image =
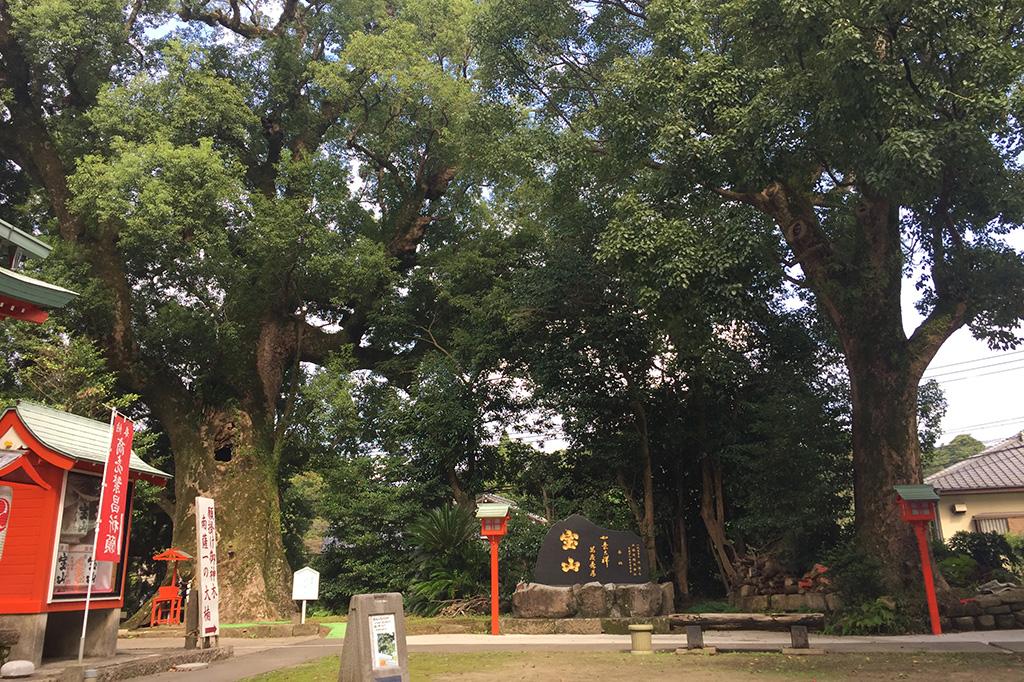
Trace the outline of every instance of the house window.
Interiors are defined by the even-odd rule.
[[[978,532],[993,532],[1001,534],[1005,534],[1009,532],[1008,518],[975,518],[975,524]]]

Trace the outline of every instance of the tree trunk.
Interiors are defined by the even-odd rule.
[[[673,554],[672,561],[674,578],[678,589],[677,594],[684,599],[689,598],[688,579],[688,571],[689,557],[686,533],[685,515],[682,509],[678,509],[673,524]]]
[[[894,371],[887,366],[894,353],[875,348],[867,358],[848,358],[853,414],[852,424],[855,501],[855,521],[860,545],[872,555],[882,560],[885,583],[895,587],[920,582],[915,540],[909,524],[900,519],[894,485],[920,483],[920,448],[917,431],[917,378],[904,371]]]
[[[721,577],[727,592],[731,594],[737,583],[734,552],[725,532],[725,518],[722,485],[722,473],[720,464],[710,456],[706,455],[702,461],[702,481],[701,514]]]
[[[642,404],[638,401],[634,401],[633,407],[640,448],[642,471],[643,507],[638,519],[642,538],[644,543],[650,569],[654,574],[658,571],[653,484],[653,467],[647,418]]]
[[[249,415],[239,410],[213,415],[192,428],[180,424],[167,428],[175,455],[175,509],[173,538],[174,545],[195,553],[195,496],[211,497],[215,501],[217,518],[217,556],[221,622],[234,622],[286,618],[295,610],[288,590],[290,570],[284,554],[276,465],[271,455],[273,449],[271,439],[254,426]]]

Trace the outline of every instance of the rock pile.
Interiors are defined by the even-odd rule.
[[[742,556],[737,561],[737,570],[742,582],[733,600],[740,609],[750,612],[783,611],[832,611],[838,609],[839,601],[835,596],[827,593],[831,586],[827,574],[828,568],[818,563],[801,577],[787,574],[779,562],[769,556]]]
[[[512,596],[513,616],[519,618],[612,618],[651,617],[670,614],[673,610],[674,592],[672,583],[617,584],[604,584],[596,582],[568,586],[553,586],[534,583],[520,584]]]
[[[994,594],[982,594],[946,609],[946,613],[951,628],[962,631],[1001,629],[1014,629],[1024,627],[1024,588],[1017,587]]]

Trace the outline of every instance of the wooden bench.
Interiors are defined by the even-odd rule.
[[[720,630],[747,630],[790,631],[792,647],[783,648],[783,653],[794,653],[798,654],[821,653],[821,649],[810,649],[808,635],[809,629],[820,630],[824,627],[824,613],[788,613],[772,614],[750,613],[705,613],[703,614],[672,614],[668,616],[670,629],[677,628],[685,628],[687,639],[687,651],[706,651],[713,654],[714,648],[704,646],[703,629]]]

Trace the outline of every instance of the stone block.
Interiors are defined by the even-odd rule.
[[[633,617],[650,617],[658,615],[660,611],[663,594],[660,586],[654,583],[644,583],[646,584],[618,585],[615,590],[616,602],[621,608],[624,616]]]
[[[600,631],[604,634],[629,634],[629,625],[640,624],[649,624],[653,626],[655,634],[670,634],[670,624],[667,617],[655,617],[653,618],[607,618],[600,621],[601,627]]]
[[[747,597],[752,595],[756,593],[756,587],[752,585],[746,584],[740,587],[739,593],[741,597]]]
[[[966,616],[978,616],[983,614],[983,610],[980,604],[975,601],[968,601],[960,605],[962,614]]]
[[[576,601],[573,596],[573,590],[571,586],[559,587],[532,583],[518,586],[512,597],[514,615],[519,618],[567,618],[576,614]]]
[[[769,597],[766,595],[756,595],[747,598],[744,602],[743,609],[748,612],[755,613],[767,612],[769,608]]]
[[[618,602],[617,585],[613,583],[603,584],[606,595],[606,602],[608,606],[608,616],[612,618],[620,618],[628,616],[624,609],[624,605]]]
[[[998,606],[1003,603],[1001,598],[997,595],[989,595],[980,595],[974,598],[974,602],[978,604],[983,609]]]
[[[574,634],[578,635],[591,634],[602,634],[602,621],[598,618],[569,618],[553,620],[554,626],[554,634]]]
[[[842,598],[837,594],[833,594],[829,593],[825,594],[826,610],[832,612],[840,610],[842,607]]]
[[[0,677],[5,678],[22,678],[31,676],[35,670],[35,666],[31,661],[25,660],[11,660],[4,664],[0,669]]]
[[[574,594],[576,601],[577,613],[580,617],[589,618],[599,618],[608,616],[609,607],[608,600],[608,595],[599,582],[590,582],[585,584],[574,587]]]
[[[790,595],[784,595],[776,594],[771,596],[770,603],[770,608],[772,611],[793,612],[799,611],[806,608],[805,597],[809,596],[796,594]]]
[[[1007,614],[1011,613],[1011,608],[1007,605],[1001,605],[997,606],[989,607],[984,609],[985,614],[994,615],[998,615]]]
[[[1015,619],[1019,626],[1024,627],[1024,612],[1019,612],[1014,614]]]
[[[1012,611],[1024,611],[1024,601],[1020,602],[1010,602],[1009,605]]]
[[[998,629],[1013,629],[1017,627],[1016,620],[1012,614],[995,615],[995,624]]]
[[[803,595],[804,606],[811,611],[818,612],[823,612],[827,610],[827,603],[825,597],[822,593],[809,592]]]
[[[954,628],[960,631],[972,631],[976,629],[976,625],[974,617],[968,616],[961,616],[952,619]]]
[[[674,583],[671,581],[659,584],[662,591],[662,596],[660,613],[659,615],[665,616],[669,615],[675,611],[674,589]]]
[[[987,615],[976,616],[976,621],[978,629],[984,630],[993,629],[995,628],[995,616],[986,614]]]
[[[1001,592],[994,596],[998,597],[1003,604],[1010,604],[1018,602],[1024,602],[1024,587],[1017,587]]]
[[[543,618],[500,618],[500,631],[505,634],[556,634],[556,624],[562,621],[558,620]]]

